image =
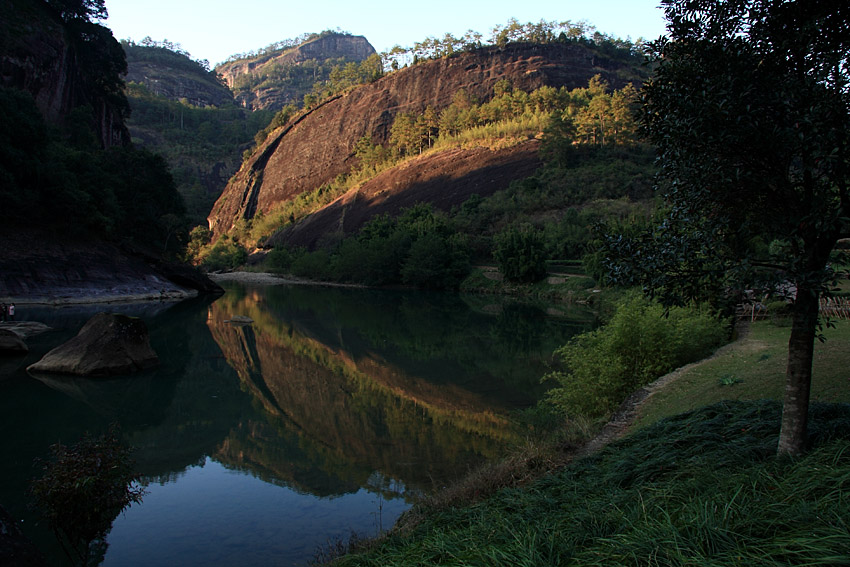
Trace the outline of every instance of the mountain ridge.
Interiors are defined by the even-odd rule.
[[[464,89],[469,96],[484,101],[492,97],[496,82],[508,80],[514,89],[529,92],[542,86],[577,88],[585,86],[593,76],[600,75],[614,88],[620,88],[635,78],[633,68],[624,63],[604,57],[588,47],[575,43],[553,43],[549,44],[513,44],[484,48],[422,63],[390,74],[374,82],[328,100],[272,133],[230,181],[208,217],[210,229],[214,235],[226,233],[241,219],[251,220],[256,214],[270,212],[275,205],[330,182],[338,176],[348,174],[358,162],[354,149],[356,142],[365,136],[376,144],[385,144],[389,139],[393,119],[401,112],[423,112],[428,105],[438,111],[450,105],[457,91]]]
[[[234,97],[239,105],[254,110],[261,109],[278,110],[287,104],[300,105],[304,95],[311,93],[313,83],[327,78],[333,65],[341,65],[351,62],[362,62],[377,53],[365,37],[338,33],[323,33],[300,44],[288,48],[237,59],[217,65],[215,71],[234,93]]]

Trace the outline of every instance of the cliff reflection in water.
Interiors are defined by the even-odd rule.
[[[225,439],[214,458],[229,466],[249,469],[266,480],[320,496],[351,492],[375,484],[375,477],[397,479],[409,489],[426,490],[457,476],[484,459],[494,458],[519,435],[507,416],[510,409],[529,405],[539,396],[539,380],[551,351],[579,329],[575,323],[567,325],[542,317],[524,330],[509,327],[522,317],[476,312],[456,296],[283,286],[253,289],[236,286],[209,307],[208,325],[215,341],[239,376],[243,389],[250,393],[264,418],[242,420]],[[226,322],[237,315],[250,316],[254,324],[240,325]],[[527,334],[538,325],[537,337]]]

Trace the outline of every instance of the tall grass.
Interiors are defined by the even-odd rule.
[[[584,566],[637,565],[677,566],[692,565],[850,565],[850,405],[814,405],[811,414],[813,450],[798,460],[774,457],[780,419],[778,402],[723,403],[665,420],[613,445],[594,456],[575,463],[526,487],[505,489],[477,505],[422,514],[425,519],[410,530],[400,530],[368,550],[341,558],[337,565],[411,566],[416,565],[580,565]]]
[[[536,112],[532,113],[526,113],[518,117],[499,121],[466,129],[456,135],[446,136],[439,136],[433,146],[433,151],[439,151],[457,147],[463,147],[473,145],[482,145],[481,142],[489,142],[483,145],[495,147],[509,147],[543,131],[551,119],[551,113],[545,112]]]

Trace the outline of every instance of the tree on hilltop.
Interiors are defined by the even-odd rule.
[[[76,20],[82,20],[89,21],[106,19],[108,15],[104,0],[47,0],[47,4],[57,11],[65,22]]]

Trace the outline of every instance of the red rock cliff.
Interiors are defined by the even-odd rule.
[[[625,84],[617,73],[624,65],[602,59],[591,50],[579,44],[549,44],[516,44],[503,48],[493,47],[421,64],[391,74],[373,83],[327,101],[303,116],[275,131],[230,181],[208,218],[211,230],[217,234],[228,231],[240,218],[251,219],[256,213],[269,211],[278,203],[314,189],[349,171],[354,163],[354,144],[366,134],[376,143],[386,143],[395,115],[400,112],[423,112],[427,105],[439,110],[449,105],[457,91],[462,88],[482,102],[492,97],[494,85],[501,79],[508,79],[515,89],[530,91],[542,86],[575,88],[585,86],[594,75],[600,74],[616,89]]]

